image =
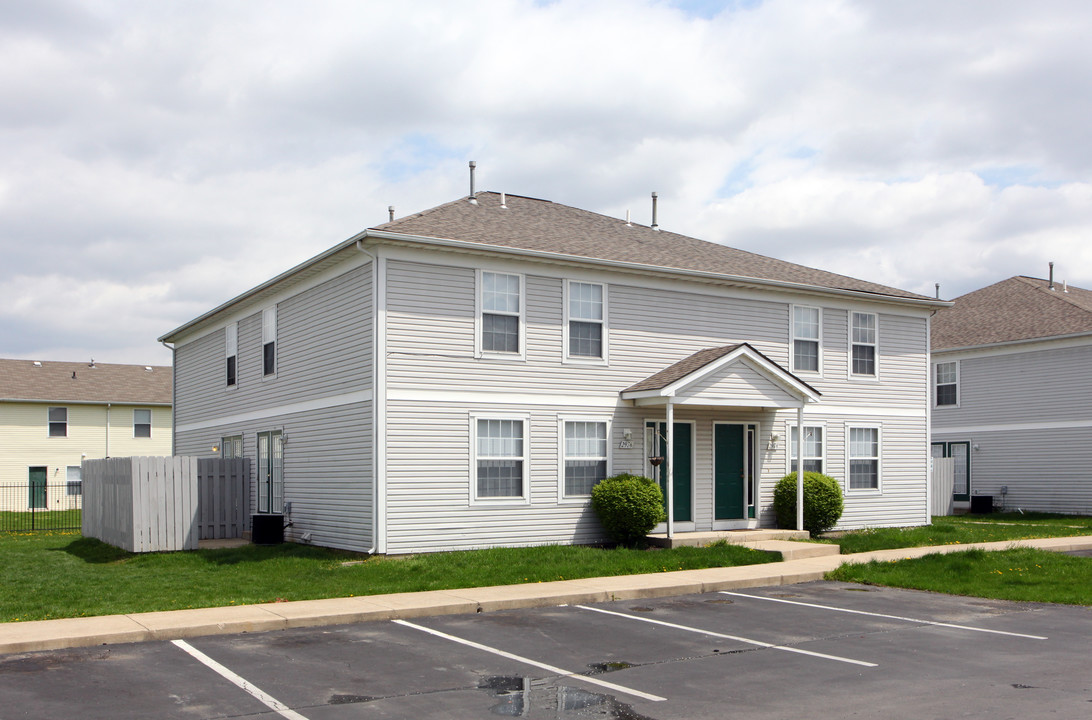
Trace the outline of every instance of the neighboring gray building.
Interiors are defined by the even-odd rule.
[[[361,233],[163,336],[175,346],[175,453],[246,455],[256,470],[255,511],[278,511],[291,501],[290,539],[361,551],[403,553],[499,545],[592,542],[603,537],[588,502],[591,485],[606,475],[621,472],[672,474],[674,531],[773,526],[772,487],[794,464],[787,452],[803,408],[805,469],[820,469],[842,481],[846,497],[842,528],[928,523],[929,323],[932,312],[949,303],[537,199],[483,192]],[[655,469],[648,457],[666,455],[669,461]]]
[[[932,323],[933,394],[932,455],[955,458],[955,508],[969,507],[974,496],[980,496],[983,504],[1015,510],[1092,514],[1092,381],[1088,380],[1092,362],[1092,292],[1043,279],[1017,276],[959,297],[951,308],[938,311]]]

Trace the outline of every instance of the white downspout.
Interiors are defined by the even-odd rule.
[[[177,405],[177,375],[176,348],[169,345],[164,341],[160,341],[161,345],[171,351],[172,355],[172,361],[171,365],[172,373],[172,400],[171,409],[172,413],[171,422],[172,444],[171,449],[172,455],[177,453],[176,409]]]
[[[666,397],[666,431],[667,435],[665,463],[667,467],[666,483],[667,505],[667,537],[670,539],[674,537],[674,523],[673,519],[674,511],[673,476],[673,456],[674,442],[673,417],[674,413],[673,406],[673,398]]]
[[[803,424],[804,402],[802,399],[801,404],[798,409],[797,420],[798,431],[797,464],[797,530],[801,532],[804,528],[803,511],[803,496],[804,492],[803,485],[804,470],[803,466],[804,428]]]
[[[365,552],[372,554],[385,551],[386,542],[381,537],[381,533],[385,533],[385,508],[381,507],[381,503],[385,503],[385,492],[380,492],[380,472],[381,468],[380,443],[385,441],[385,393],[378,392],[381,387],[385,388],[385,382],[381,383],[379,375],[381,371],[385,373],[385,366],[380,363],[381,352],[380,333],[386,331],[379,323],[379,303],[381,299],[385,302],[379,290],[381,281],[378,257],[365,249],[362,239],[358,239],[355,244],[357,249],[371,259],[372,268],[373,342],[372,373],[372,402],[373,424],[372,439],[373,531],[372,546]],[[381,423],[380,407],[383,411]]]
[[[105,444],[105,452],[104,457],[109,458],[110,456],[109,441],[111,412],[111,403],[106,403],[106,421]]]

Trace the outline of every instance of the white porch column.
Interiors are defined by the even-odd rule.
[[[803,511],[803,479],[804,475],[803,460],[803,449],[805,441],[803,418],[804,406],[803,401],[798,409],[797,422],[798,435],[797,460],[797,530],[804,530]]]
[[[673,420],[673,403],[671,397],[666,397],[666,430],[667,434],[666,445],[666,455],[664,461],[667,467],[666,482],[667,526],[667,537],[672,539],[674,534],[673,515],[673,445],[674,441]]]

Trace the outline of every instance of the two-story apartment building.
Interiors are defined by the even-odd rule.
[[[939,311],[932,323],[933,378],[932,451],[935,457],[952,457],[955,462],[954,498],[956,509],[969,508],[975,495],[981,497],[981,506],[1065,513],[1092,514],[1092,381],[1088,380],[1092,361],[1092,292],[1048,279],[1016,276],[956,298],[953,307]]]
[[[170,455],[172,438],[171,427],[172,372],[170,367],[112,364],[0,359],[0,510],[63,509],[78,508],[81,492],[81,460],[116,456]]]
[[[175,349],[175,453],[245,455],[256,469],[255,512],[281,512],[291,502],[289,538],[361,551],[400,553],[486,546],[592,542],[603,538],[588,501],[591,487],[605,476],[623,471],[669,478],[674,531],[773,526],[772,487],[797,464],[793,448],[803,427],[803,465],[841,480],[847,498],[841,527],[928,524],[929,321],[942,301],[537,199],[494,193],[479,193],[363,232],[163,336]]]

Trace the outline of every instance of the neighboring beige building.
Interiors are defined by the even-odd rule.
[[[172,380],[171,367],[0,359],[0,510],[63,509],[77,507],[81,493],[81,460],[108,457],[170,455],[172,450]]]

